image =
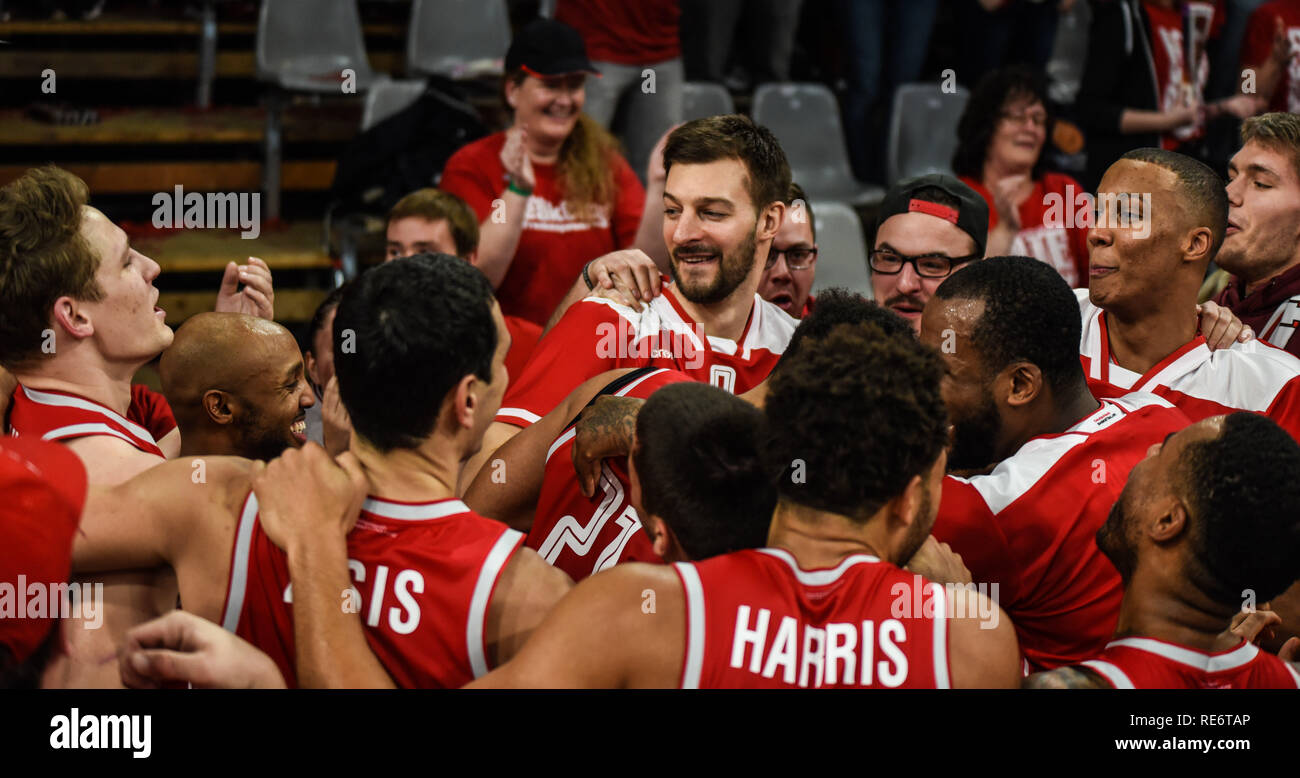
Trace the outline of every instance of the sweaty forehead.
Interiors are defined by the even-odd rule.
[[[928,345],[937,345],[949,338],[949,333],[960,339],[969,338],[984,312],[985,304],[983,300],[972,298],[962,298],[942,299],[933,295],[926,304],[922,317],[920,339]]]

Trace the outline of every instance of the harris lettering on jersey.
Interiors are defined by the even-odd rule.
[[[909,667],[907,657],[901,647],[908,639],[905,625],[898,619],[868,620],[857,623],[828,623],[821,627],[801,623],[791,616],[784,616],[775,624],[770,610],[761,607],[755,612],[747,605],[740,605],[737,609],[730,661],[731,668],[742,669],[769,679],[779,676],[784,683],[801,687],[856,686],[894,688],[906,683]]]

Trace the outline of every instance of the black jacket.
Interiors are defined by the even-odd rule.
[[[1135,148],[1160,146],[1160,133],[1120,134],[1120,117],[1124,109],[1159,111],[1158,87],[1151,47],[1151,33],[1148,19],[1138,0],[1111,0],[1092,4],[1093,15],[1086,66],[1075,105],[1077,117],[1086,134],[1087,167],[1084,185],[1092,191],[1108,167],[1123,154]]]

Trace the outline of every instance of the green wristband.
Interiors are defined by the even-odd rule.
[[[507,190],[526,197],[532,196],[532,189],[525,189],[518,186],[513,179],[510,179],[508,183]]]

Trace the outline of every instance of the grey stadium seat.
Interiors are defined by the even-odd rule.
[[[409,73],[419,75],[433,74],[453,78],[470,78],[502,74],[503,60],[512,39],[506,0],[413,0],[407,40],[407,68]]]
[[[831,287],[845,287],[872,300],[872,290],[869,269],[867,262],[867,250],[859,217],[853,209],[843,203],[814,201],[812,207],[815,221],[818,256],[812,292],[814,296],[819,290]]]
[[[355,0],[262,0],[256,36],[256,64],[258,80],[270,85],[266,95],[266,118],[262,187],[266,200],[266,219],[277,220],[280,214],[280,168],[282,149],[282,114],[288,92],[306,92],[320,94],[343,94],[345,71],[351,70],[356,94],[367,91],[375,77],[365,50],[361,24]]]
[[[931,173],[951,173],[951,162],[957,146],[957,126],[969,96],[969,91],[957,85],[953,93],[944,92],[940,83],[927,83],[904,84],[896,92],[892,107],[886,164],[887,176],[890,184],[913,176]]]
[[[884,189],[862,183],[853,178],[847,153],[838,105],[832,92],[825,85],[812,83],[763,84],[755,91],[752,112],[754,121],[771,129],[782,145],[790,164],[794,179],[800,183],[814,203],[833,201],[847,202],[856,205],[875,205],[883,199]]]
[[[683,121],[689,121],[695,119],[718,115],[725,115],[735,113],[734,103],[730,94],[723,85],[711,82],[685,82],[683,86],[682,96],[683,104]]]

